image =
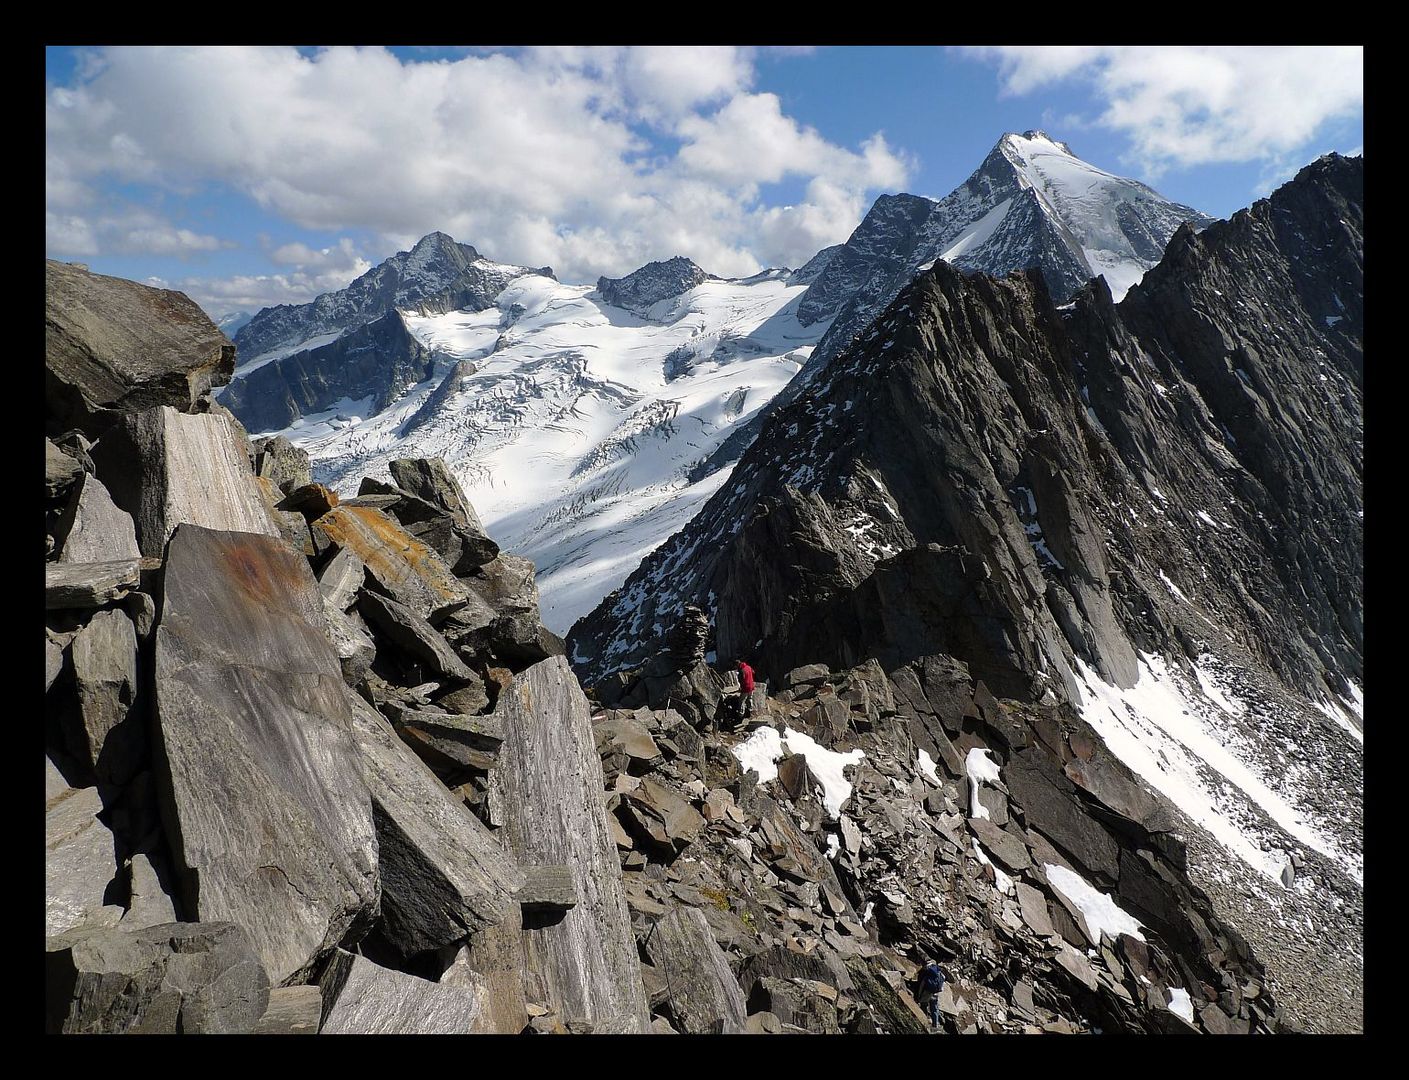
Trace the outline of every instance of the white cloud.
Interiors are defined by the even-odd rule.
[[[197,254],[232,246],[230,241],[177,226],[151,211],[132,207],[122,207],[91,215],[46,211],[46,248],[51,255],[61,256],[113,254],[173,256],[184,259]]]
[[[1043,47],[974,48],[970,53],[998,62],[1004,93],[1021,95],[1073,77],[1088,81],[1105,105],[1097,124],[1123,133],[1130,141],[1129,159],[1154,175],[1170,165],[1186,166],[1225,162],[1272,161],[1302,152],[1328,122],[1355,116],[1363,107],[1363,46],[1292,47],[1190,46]]]
[[[857,148],[841,147],[785,115],[776,96],[752,93],[753,51],[728,48],[546,48],[406,65],[382,49],[335,48],[308,57],[284,47],[107,48],[75,86],[50,88],[46,102],[51,235],[83,239],[68,219],[111,180],[177,189],[216,182],[245,193],[271,214],[317,231],[366,230],[385,241],[379,258],[437,228],[501,261],[552,266],[565,281],[625,273],[650,260],[685,253],[716,274],[750,273],[786,253],[793,264],[851,232],[875,190],[903,186],[912,165],[878,133]],[[804,185],[806,197],[789,210],[767,204],[758,185],[784,179]],[[319,262],[306,247],[282,244],[270,256],[313,272]],[[247,294],[277,285],[285,275],[252,276],[242,287]],[[773,228],[762,244],[752,234],[762,220]]]

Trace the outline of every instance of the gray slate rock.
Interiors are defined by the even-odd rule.
[[[447,512],[457,524],[471,529],[480,535],[484,534],[483,525],[445,461],[441,458],[427,459],[407,459],[392,460],[388,467],[397,487]]]
[[[178,921],[172,897],[168,893],[149,854],[139,853],[132,856],[127,867],[129,900],[127,910],[120,923],[122,930],[134,930]]]
[[[65,715],[65,740],[71,753],[102,782],[123,785],[138,770],[147,750],[141,715],[128,716],[137,691],[137,638],[131,620],[121,610],[99,610],[73,640],[68,650],[74,674],[79,709]]]
[[[513,857],[487,829],[394,734],[387,723],[350,690],[346,691],[354,736],[374,806],[381,874],[383,933],[408,955],[446,945],[501,923],[517,908],[515,897],[525,880]]]
[[[235,920],[247,929],[274,982],[281,984],[306,972],[349,933],[355,932],[375,915],[378,892],[377,850],[371,800],[364,782],[338,661],[322,631],[321,597],[305,559],[270,537],[180,525],[168,546],[162,619],[156,633],[155,680],[164,822],[173,843],[184,908],[198,918]]]
[[[269,980],[242,927],[231,923],[168,923],[130,932],[107,930],[50,937],[46,945],[46,1029],[51,1033],[239,1033],[252,1031],[269,1002]]]
[[[115,561],[141,557],[132,517],[116,506],[107,490],[96,478],[81,472],[78,482],[70,492],[68,504],[56,527],[56,540],[60,546],[59,563],[85,563]]]
[[[467,681],[475,676],[459,657],[446,639],[425,620],[410,608],[370,591],[364,591],[358,599],[358,611],[386,637],[412,657],[421,662],[430,673]]]
[[[462,986],[442,985],[378,966],[361,956],[339,950],[320,982],[324,1012],[321,1034],[465,1034],[473,1032],[484,1005],[482,995]]]
[[[398,735],[432,768],[451,768],[458,766],[486,770],[493,766],[496,754],[504,738],[503,724],[494,716],[453,714],[389,704],[385,708],[390,714]]]
[[[746,1028],[748,1011],[742,989],[723,952],[716,943],[704,915],[698,909],[675,906],[652,929],[645,949],[655,967],[670,973],[669,994],[677,1028],[685,1034],[742,1033]]]
[[[108,901],[115,889],[113,883],[118,871],[116,841],[111,831],[97,816],[103,808],[96,788],[70,789],[51,762],[46,762],[48,781],[46,787],[46,935],[52,936],[83,928],[109,928],[117,925],[124,913],[120,903]]]
[[[268,1007],[253,1029],[253,1034],[317,1034],[321,1020],[322,999],[319,987],[314,984],[275,988],[270,991]]]
[[[168,404],[189,413],[210,389],[228,382],[234,368],[235,348],[195,303],[182,293],[156,289],[127,280],[93,274],[76,265],[46,260],[45,350],[46,354],[46,410],[49,428],[58,433],[77,426],[92,439],[120,414]]]
[[[577,896],[575,880],[571,867],[559,865],[538,865],[524,868],[526,881],[518,896],[520,906],[527,911],[565,911],[577,905]]]
[[[282,536],[279,525],[252,475],[244,447],[244,436],[230,417],[214,413],[187,415],[167,406],[126,416],[94,445],[93,460],[116,505],[133,516],[140,550],[148,557],[160,557],[176,525],[187,523],[221,531],[256,533],[272,537]]]
[[[564,658],[554,656],[520,673],[500,696],[494,715],[503,720],[506,736],[496,768],[490,773],[490,801],[502,818],[504,843],[527,865],[556,864],[572,867],[578,902],[559,922],[539,928],[526,928],[522,937],[526,969],[542,978],[547,1002],[566,1021],[618,1024],[618,1029],[645,1030],[649,1017],[617,853],[602,798],[603,776],[595,749],[588,703]]]
[[[83,609],[98,608],[120,598],[138,585],[142,563],[137,558],[107,562],[46,564],[46,610]]]
[[[313,482],[308,452],[294,445],[281,435],[255,441],[253,447],[256,453],[256,476],[268,478],[285,496]]]
[[[45,461],[46,477],[46,493],[52,498],[61,495],[84,471],[80,463],[62,450],[46,437],[46,457]]]

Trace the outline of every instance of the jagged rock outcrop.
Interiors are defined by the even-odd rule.
[[[945,650],[969,663],[997,691],[1034,700],[1044,692],[1043,671],[1073,693],[1073,655],[1122,686],[1136,680],[1135,651],[1208,639],[1207,625],[1164,582],[1183,582],[1224,630],[1262,654],[1280,676],[1309,692],[1323,679],[1359,678],[1359,456],[1358,261],[1360,161],[1335,158],[1310,167],[1274,197],[1203,234],[1183,232],[1164,263],[1118,307],[1099,285],[1063,314],[1033,275],[967,279],[941,263],[915,281],[856,346],[830,366],[815,391],[778,414],[721,490],[688,527],[661,548],[569,638],[579,671],[592,683],[664,649],[663,633],[689,601],[710,611],[720,658],[756,653],[774,678],[807,661],[853,664],[869,654],[891,663]],[[1329,304],[1331,280],[1345,293],[1343,324],[1308,309],[1301,296]],[[1312,435],[1304,418],[1340,409]],[[1347,223],[1322,236],[1329,206]],[[1306,477],[1297,496],[1278,477]],[[1204,553],[1202,578],[1189,551]],[[1280,283],[1295,265],[1291,295]],[[1318,644],[1297,647],[1311,627]]]
[[[681,294],[711,278],[706,272],[686,257],[677,256],[669,260],[651,262],[620,279],[599,278],[596,287],[604,302],[644,316],[656,304]]]
[[[433,232],[422,238],[409,252],[400,252],[371,269],[342,290],[324,294],[305,305],[281,305],[263,309],[237,332],[234,340],[245,363],[277,349],[298,344],[318,335],[331,333],[368,323],[398,309],[425,315],[460,310],[483,311],[511,280],[526,273],[554,276],[548,267],[532,269],[493,263],[483,258],[472,246],[458,243],[442,232]]]
[[[409,332],[398,311],[394,310],[347,331],[332,342],[305,349],[236,374],[220,397],[220,403],[231,411],[251,432],[280,431],[302,416],[339,406],[339,402],[367,402],[365,406],[347,406],[376,413],[400,397],[406,389],[432,376],[435,362],[432,353]]]
[[[166,405],[189,413],[210,390],[228,382],[234,367],[235,348],[196,304],[182,293],[154,288],[123,279],[92,274],[79,265],[48,260],[45,266],[46,308],[46,431],[52,438],[75,427],[94,439],[121,414]]]

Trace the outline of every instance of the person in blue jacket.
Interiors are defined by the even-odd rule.
[[[917,977],[918,997],[919,1003],[927,1009],[933,1031],[939,1029],[939,996],[948,977],[935,960],[931,960],[920,969]]]

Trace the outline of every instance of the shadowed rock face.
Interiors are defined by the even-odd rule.
[[[1067,311],[1056,309],[1037,274],[967,278],[942,263],[915,280],[857,343],[831,363],[808,396],[780,411],[702,512],[573,630],[568,651],[588,684],[664,650],[664,636],[690,601],[711,613],[720,662],[742,655],[774,678],[803,663],[851,664],[875,655],[887,666],[938,651],[960,658],[996,692],[1032,701],[1050,687],[1071,697],[1075,657],[1125,687],[1136,678],[1135,649],[1193,654],[1227,634],[1303,693],[1361,672],[1360,622],[1361,162],[1332,156],[1309,167],[1272,197],[1199,235],[1184,229],[1164,260],[1118,307],[1099,281]]]
[[[123,413],[164,405],[190,412],[203,394],[230,381],[236,349],[194,302],[180,292],[156,289],[127,280],[92,274],[80,266],[46,260],[46,427],[53,436],[76,427],[93,439]]]
[[[221,533],[183,524],[167,548],[163,610],[156,636],[157,774],[164,796],[163,818],[175,852],[186,908],[193,918],[230,920],[244,926],[275,984],[298,981],[318,960],[377,912],[379,887],[372,807],[355,746],[339,663],[322,631],[321,595],[306,560],[276,539],[251,534]]]

